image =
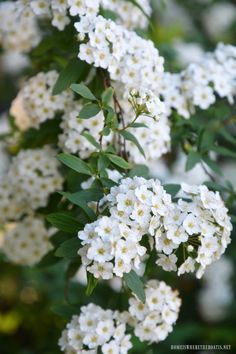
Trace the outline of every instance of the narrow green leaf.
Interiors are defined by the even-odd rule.
[[[93,103],[88,103],[83,107],[79,113],[79,118],[82,119],[89,119],[95,117],[101,110],[101,109],[97,104]]]
[[[110,154],[105,155],[107,156],[112,163],[118,166],[123,169],[130,169],[131,167],[131,165],[121,157],[116,155]]]
[[[145,303],[146,299],[143,283],[135,271],[131,270],[129,273],[125,273],[124,275],[124,279],[126,284],[128,288],[130,288],[133,293],[137,296],[142,303]]]
[[[83,84],[72,84],[70,87],[72,90],[84,98],[85,98],[92,101],[96,101],[97,99],[92,93],[88,87]]]
[[[46,254],[36,266],[38,268],[46,268],[54,265],[60,261],[60,259],[54,255],[55,250],[52,250]]]
[[[139,123],[135,122],[131,124],[130,127],[135,128],[147,128],[149,127],[145,124],[143,123]]]
[[[166,184],[162,187],[164,187],[165,191],[171,195],[173,197],[177,196],[176,195],[179,191],[181,187],[179,184]]]
[[[109,104],[112,99],[114,92],[113,88],[111,87],[107,88],[102,94],[101,99],[102,97],[102,102],[105,104]]]
[[[233,158],[235,159],[236,157],[236,153],[224,147],[216,146],[215,146],[211,148],[211,150],[216,152],[220,155]]]
[[[204,183],[209,189],[216,191],[225,192],[229,192],[228,189],[227,187],[226,189],[226,187],[212,181],[208,181]]]
[[[58,160],[68,167],[79,173],[88,175],[92,176],[93,174],[88,164],[79,158],[75,156],[68,154],[67,154],[62,153],[57,156]]]
[[[145,157],[145,153],[142,147],[135,136],[131,133],[127,131],[123,130],[125,131],[121,131],[120,134],[121,135],[127,140],[132,142],[135,146],[136,145],[142,155]]]
[[[80,247],[80,242],[78,238],[76,237],[74,237],[62,243],[58,248],[55,253],[56,258],[57,257],[68,258],[74,258],[78,256],[78,251]]]
[[[149,170],[147,166],[139,164],[136,165],[130,170],[129,175],[131,177],[137,176],[140,177],[148,178],[149,176]]]
[[[186,171],[188,171],[192,169],[195,165],[201,161],[201,157],[199,153],[194,151],[191,151],[188,156],[186,164]]]
[[[54,226],[58,229],[66,232],[76,234],[82,227],[83,226],[71,213],[63,211],[58,211],[60,212],[53,213],[47,216],[47,220]]]
[[[100,145],[91,134],[86,131],[82,132],[81,135],[85,137],[97,150],[100,150],[101,146]]]
[[[216,173],[220,175],[222,174],[221,170],[217,163],[211,159],[207,156],[204,156],[203,159],[204,162]]]
[[[71,306],[64,304],[56,304],[51,307],[51,311],[56,314],[68,320],[70,320],[73,315],[78,314],[79,314],[79,308],[75,306]]]
[[[98,283],[98,279],[95,278],[91,273],[87,272],[87,282],[86,295],[89,296],[93,293],[94,290]]]
[[[98,170],[100,172],[104,172],[109,165],[109,163],[110,163],[108,158],[104,155],[103,154],[99,155],[99,156],[97,164]]]
[[[220,129],[219,132],[220,135],[227,141],[235,145],[236,145],[236,138],[232,135],[225,129]]]
[[[77,81],[81,78],[85,71],[88,71],[88,65],[87,63],[76,58],[76,59],[71,60],[67,65],[60,73],[58,78],[54,86],[53,91],[53,95],[56,95],[60,93],[69,88],[72,83]]]

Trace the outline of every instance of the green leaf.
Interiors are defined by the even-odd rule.
[[[217,163],[211,159],[207,156],[204,156],[203,159],[204,162],[216,173],[220,175],[222,174],[221,170]]]
[[[98,279],[95,278],[91,273],[87,272],[87,282],[86,295],[89,296],[93,293],[94,290],[98,283]]]
[[[187,161],[186,164],[186,171],[188,171],[192,169],[195,165],[201,161],[201,157],[199,153],[195,151],[191,151],[188,155]]]
[[[179,184],[166,184],[162,187],[164,187],[165,191],[171,195],[173,197],[177,196],[176,195],[179,191],[181,187]]]
[[[228,189],[227,187],[226,189],[226,187],[212,181],[208,181],[204,183],[209,189],[216,191],[225,192],[229,192]]]
[[[72,84],[70,87],[72,90],[84,98],[85,98],[92,101],[97,101],[97,99],[92,93],[88,87],[83,84]]]
[[[135,136],[131,133],[127,131],[123,130],[125,131],[120,131],[120,135],[122,135],[126,140],[130,141],[135,145],[136,145],[142,155],[145,157],[145,153],[142,147]]]
[[[130,171],[128,175],[131,177],[137,176],[140,177],[148,178],[149,176],[149,170],[147,166],[140,164],[138,164],[134,166]]]
[[[54,226],[59,230],[74,234],[78,232],[83,226],[71,213],[63,211],[59,211],[51,214],[47,216],[47,220]]]
[[[101,148],[100,144],[99,144],[91,134],[86,131],[82,132],[81,135],[85,137],[97,150],[100,150]]]
[[[102,102],[105,104],[109,104],[112,99],[114,92],[113,88],[111,87],[107,88],[102,94],[101,99],[102,97]]]
[[[101,110],[101,109],[97,104],[93,103],[88,103],[83,107],[79,113],[79,118],[82,119],[89,119],[96,116]]]
[[[147,128],[149,127],[145,124],[143,123],[139,123],[135,122],[131,124],[130,127],[135,128]]]
[[[134,270],[131,270],[129,273],[125,273],[124,275],[124,279],[127,286],[139,299],[142,303],[145,303],[146,299],[143,283],[139,277]]]
[[[79,308],[75,306],[71,306],[63,304],[56,304],[51,307],[51,311],[56,314],[60,316],[69,320],[70,320],[73,315],[78,314],[79,314]]]
[[[75,193],[61,192],[59,193],[62,195],[66,198],[72,203],[78,206],[93,220],[97,217],[96,216],[93,210],[87,206],[87,203],[93,201],[98,201],[103,197],[103,193],[101,190],[97,189],[90,189],[81,191]]]
[[[62,154],[57,155],[58,160],[68,167],[79,173],[84,174],[91,176],[93,175],[93,174],[88,164],[79,158],[69,154],[60,153]]]
[[[99,172],[104,172],[109,165],[109,163],[110,163],[108,158],[104,155],[100,154],[98,159],[97,166]]]
[[[225,157],[230,157],[235,159],[236,157],[236,153],[224,147],[216,146],[215,146],[211,148],[211,150],[216,152],[220,155],[227,156]]]
[[[54,265],[60,261],[60,259],[54,255],[55,250],[52,250],[46,254],[36,266],[38,268],[46,268]]]
[[[58,78],[54,86],[53,91],[53,95],[56,95],[60,93],[69,88],[72,83],[81,79],[82,75],[86,72],[87,72],[89,67],[87,63],[76,58],[76,59],[71,60],[67,65],[60,73]]]
[[[234,215],[230,215],[231,221],[232,223],[236,223],[236,216]]]
[[[220,129],[219,132],[220,135],[227,141],[235,145],[236,145],[236,138],[229,133],[226,129]]]
[[[80,247],[80,242],[78,238],[76,237],[74,237],[62,243],[56,251],[55,254],[56,257],[70,258],[74,258],[78,256],[78,251]]]
[[[123,169],[130,169],[131,167],[131,165],[121,157],[116,155],[110,154],[105,155],[107,156],[112,163],[118,166]]]

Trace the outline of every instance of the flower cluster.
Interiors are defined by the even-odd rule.
[[[126,334],[126,324],[121,320],[121,316],[117,313],[110,310],[104,310],[100,307],[92,303],[81,308],[81,312],[80,316],[74,315],[71,320],[67,325],[59,341],[59,345],[62,351],[66,354],[79,353],[86,354],[96,354],[99,347],[101,349],[101,353],[106,354],[120,354],[118,353],[127,354],[132,345],[130,340],[131,336]]]
[[[97,149],[81,134],[84,132],[88,132],[94,137],[96,141],[99,141],[100,133],[104,126],[104,117],[102,112],[100,112],[95,116],[89,119],[79,119],[79,112],[82,107],[78,102],[74,102],[74,106],[71,111],[66,112],[63,116],[61,126],[63,133],[59,137],[59,145],[64,151],[78,154],[82,158],[86,158]],[[111,136],[104,136],[103,141],[104,146],[111,140]]]
[[[96,17],[91,20],[88,16],[83,16],[79,22],[74,24],[78,32],[88,38],[87,42],[80,45],[79,58],[96,67],[100,67],[108,70],[111,79],[121,82],[128,86],[136,88],[142,86],[149,89],[157,88],[161,72],[163,72],[163,58],[159,56],[159,53],[152,42],[141,38],[134,31],[129,31],[112,21],[106,19],[101,16]]]
[[[154,227],[159,226],[161,217],[171,205],[171,198],[164,190],[158,181],[150,180],[146,180],[140,177],[122,179],[119,185],[111,188],[110,193],[101,202],[104,208],[108,204],[110,216],[104,216],[92,223],[85,226],[84,230],[79,232],[77,236],[81,239],[83,247],[78,251],[82,258],[82,263],[87,266],[87,270],[93,274],[96,278],[111,279],[114,274],[119,277],[133,269],[138,270],[147,251],[146,247],[141,246],[140,242],[143,236],[149,232]],[[156,219],[151,218],[153,214],[156,215]]]
[[[198,299],[199,309],[203,318],[208,321],[213,321],[211,322],[219,321],[225,318],[231,304],[233,300],[233,291],[232,287],[231,280],[234,270],[232,261],[228,257],[223,256],[222,258],[211,265],[207,269],[203,277],[203,287],[198,295]]]
[[[132,296],[129,299],[129,306],[128,311],[122,312],[108,310],[104,310],[100,307],[92,303],[81,308],[81,314],[73,316],[71,321],[67,324],[66,328],[62,333],[59,343],[61,349],[65,354],[84,353],[93,354],[97,353],[97,350],[100,346],[102,354],[126,354],[132,347],[131,340],[131,336],[126,334],[126,326],[128,325],[134,328],[134,334],[138,337],[140,341],[147,341],[150,343],[157,343],[164,340],[173,329],[173,326],[177,320],[181,304],[181,300],[178,295],[178,291],[174,290],[162,281],[151,280],[146,283],[145,290],[146,300],[145,304],[141,303],[136,297]]]
[[[39,262],[42,258],[52,247],[49,240],[51,235],[51,230],[46,229],[42,220],[38,218],[32,216],[28,216],[22,221],[12,224],[6,226],[6,230],[4,234],[4,241],[2,250],[10,261],[17,264],[26,265],[33,265]]]
[[[218,192],[209,191],[207,187],[203,185],[199,186],[192,186],[182,183],[180,192],[182,196],[174,206],[172,212],[164,218],[163,228],[159,229],[155,235],[157,252],[163,252],[158,254],[159,258],[156,263],[166,270],[177,270],[177,264],[178,258],[175,253],[176,249],[182,247],[185,260],[178,268],[178,275],[185,273],[197,271],[196,275],[199,279],[204,274],[205,268],[219,258],[224,253],[227,246],[231,241],[230,236],[232,229],[232,225],[225,206]]]
[[[8,1],[0,4],[0,43],[5,50],[13,50],[19,52],[28,52],[39,43],[41,37],[35,18],[33,11],[29,7],[25,8],[21,6],[21,1]],[[22,11],[18,12],[20,8]]]
[[[145,304],[141,303],[136,297],[131,297],[129,300],[129,313],[131,317],[135,335],[142,341],[147,341],[150,343],[163,341],[173,329],[173,326],[177,320],[181,304],[181,300],[178,295],[178,291],[172,289],[162,281],[160,282],[156,280],[151,280],[147,282],[145,288],[146,300]]]
[[[52,90],[55,84],[59,74],[55,71],[50,71],[46,73],[41,72],[36,75],[28,80],[25,85],[19,93],[19,95],[22,101],[24,111],[28,118],[29,126],[33,127],[38,128],[40,124],[49,119],[53,119],[58,112],[65,111],[70,104],[73,99],[73,95],[72,92],[64,91],[60,94],[56,95],[52,95]]]
[[[214,53],[207,53],[199,63],[191,64],[182,72],[179,74],[164,73],[159,86],[159,92],[163,97],[169,114],[171,114],[171,110],[175,109],[182,117],[189,118],[194,109],[195,106],[205,110],[209,108],[216,100],[216,94],[222,98],[227,98],[231,104],[236,93],[236,47],[229,45],[219,44]]]
[[[115,275],[121,277],[132,269],[138,269],[148,250],[140,242],[144,236],[148,237],[153,240],[157,253],[157,264],[167,271],[178,271],[178,275],[188,272],[197,271],[197,278],[201,277],[206,267],[221,257],[230,241],[230,236],[232,225],[223,202],[218,193],[210,192],[206,186],[190,186],[182,183],[182,194],[184,199],[179,198],[177,202],[173,202],[170,195],[166,193],[158,180],[146,180],[140,177],[121,179],[119,186],[112,187],[109,194],[102,199],[101,204],[103,208],[108,207],[111,216],[103,216],[94,222],[85,226],[84,230],[79,232],[78,236],[82,242],[83,247],[78,251],[82,258],[82,262],[96,278],[111,279]],[[177,250],[182,256],[184,252],[184,262],[181,264],[181,256],[178,256]],[[179,265],[177,269],[177,260]]]
[[[22,215],[38,208],[46,206],[50,194],[61,188],[63,180],[58,171],[59,164],[55,158],[55,152],[50,147],[46,146],[44,148],[31,150],[23,150],[15,157],[14,157],[9,169],[7,175],[2,178],[0,185],[1,194],[0,199],[0,219],[2,223],[8,220],[16,220],[22,216]]]

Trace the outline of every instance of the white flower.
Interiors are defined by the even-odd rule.
[[[177,270],[176,261],[177,263],[177,258],[174,253],[168,256],[162,254],[158,254],[158,258],[156,262],[157,265],[161,266],[164,270],[169,271],[175,271]]]
[[[183,226],[185,230],[189,235],[198,234],[200,231],[200,227],[198,219],[192,214],[188,214],[188,216],[184,219],[183,224]]]

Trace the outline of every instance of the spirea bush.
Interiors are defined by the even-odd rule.
[[[10,263],[45,268],[63,261],[66,293],[71,280],[82,264],[86,270],[87,285],[83,295],[85,306],[71,305],[67,295],[64,301],[71,314],[63,331],[57,335],[60,350],[67,354],[125,354],[136,349],[137,342],[144,342],[146,349],[164,340],[177,324],[181,302],[179,293],[161,279],[163,274],[171,271],[176,278],[187,272],[200,279],[206,273],[210,277],[208,267],[221,258],[231,241],[232,223],[231,224],[233,188],[230,184],[217,177],[221,170],[218,163],[222,156],[236,158],[234,150],[235,138],[230,128],[233,121],[232,113],[236,91],[236,46],[219,43],[214,51],[203,54],[201,62],[189,64],[182,72],[173,73],[165,71],[165,59],[158,50],[158,45],[151,40],[149,25],[152,11],[148,0],[61,0],[17,0],[0,4],[0,45],[7,54],[9,50],[29,56],[28,68],[20,83],[19,91],[9,110],[10,133],[1,136],[10,161],[8,169],[0,176],[0,222],[4,237],[2,251]],[[190,170],[200,163],[207,177],[204,184],[169,184],[154,177],[148,167],[159,158],[168,164],[169,156],[179,150],[186,155],[186,171]],[[124,299],[104,308],[89,298],[96,293],[97,287],[118,278],[121,283],[120,296]],[[218,114],[218,106],[224,109],[225,115]],[[65,294],[60,294],[62,303]]]

